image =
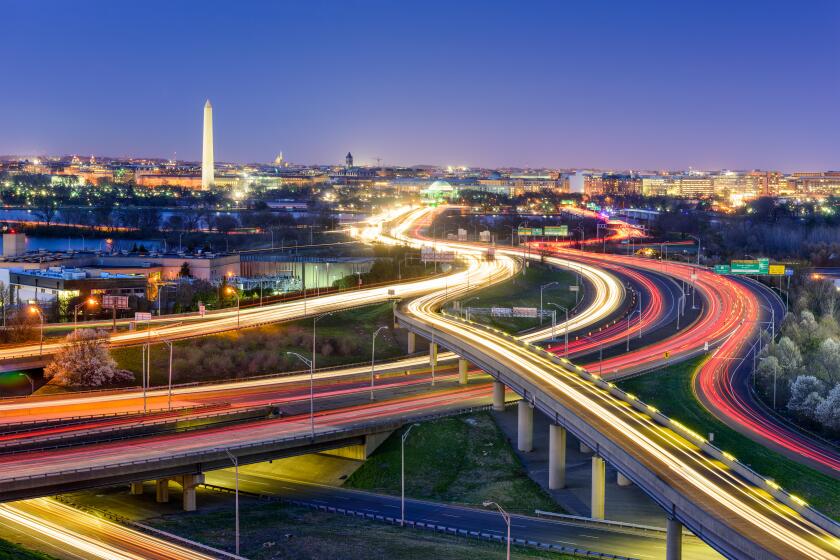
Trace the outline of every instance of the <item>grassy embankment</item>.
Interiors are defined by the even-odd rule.
[[[553,282],[559,283],[544,289],[544,310],[557,311],[557,322],[565,321],[565,315],[554,307],[547,304],[551,302],[570,309],[575,305],[575,293],[569,290],[570,285],[575,285],[575,273],[533,263],[523,273],[518,274],[508,281],[474,292],[480,299],[470,301],[465,305],[475,307],[533,307],[538,309],[540,304],[540,286]],[[510,333],[515,333],[539,326],[539,320],[534,318],[506,318],[475,314],[470,319]],[[544,325],[550,325],[550,319],[544,319]]]
[[[0,539],[0,560],[55,560],[54,557],[46,554],[24,548],[13,543]]]
[[[560,511],[559,507],[527,474],[509,443],[490,415],[485,412],[442,419],[417,425],[407,437],[405,449],[406,495],[416,498],[478,506],[487,500],[496,501],[511,512],[531,514],[537,509]],[[400,444],[401,432],[395,432],[380,446],[364,464],[347,479],[344,486],[397,496],[400,492]]]
[[[752,440],[724,424],[707,411],[694,395],[692,388],[692,376],[702,359],[695,359],[619,383],[620,388],[631,392],[646,402],[657,407],[665,414],[679,421],[700,434],[714,433],[714,445],[730,453],[759,473],[773,479],[784,488],[806,500],[816,508],[834,519],[840,519],[840,483],[835,479],[794,461]]]
[[[173,383],[231,379],[305,369],[304,363],[286,353],[292,350],[310,358],[312,347],[312,319],[270,325],[176,342],[173,357]],[[389,326],[378,337],[376,343],[376,359],[381,360],[401,356],[405,352],[395,337],[390,304],[379,304],[332,314],[318,321],[316,341],[316,368],[368,361],[370,357],[372,332],[380,326]],[[152,385],[161,385],[167,382],[169,351],[165,344],[153,344],[151,352],[151,369]],[[120,367],[133,371],[139,385],[141,368],[141,347],[115,349],[112,354]]]
[[[253,503],[241,509],[241,555],[253,560],[284,558],[363,560],[374,558],[392,558],[402,560],[460,560],[466,558],[479,558],[492,560],[505,558],[504,546],[411,529],[405,529],[332,514],[317,512],[308,509],[273,503],[267,504]],[[219,548],[231,550],[233,546],[234,513],[230,507],[196,514],[180,514],[160,517],[146,522],[161,529]],[[518,547],[512,549],[512,558],[519,559],[541,558],[559,560],[572,560],[568,556]]]

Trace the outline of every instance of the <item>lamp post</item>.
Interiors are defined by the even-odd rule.
[[[162,340],[169,348],[168,380],[168,411],[172,409],[172,373],[173,355],[173,342],[168,340]]]
[[[564,351],[564,355],[568,358],[568,341],[569,319],[569,313],[568,308],[548,301],[548,304],[557,308],[565,312],[565,318],[566,318],[564,326],[564,343],[565,347]]]
[[[778,362],[777,359],[773,369],[773,409],[776,410],[777,378]],[[759,363],[765,360],[770,356],[764,356],[766,357],[759,358]]]
[[[237,330],[240,326],[240,297],[237,290],[230,286],[225,287],[225,293],[235,296],[237,305]]]
[[[486,507],[495,506],[501,514],[506,524],[507,528],[507,554],[506,556],[507,560],[510,560],[511,556],[511,517],[498,503],[490,501],[485,501],[482,506]]]
[[[43,332],[45,320],[42,311],[38,306],[34,304],[30,304],[29,311],[32,314],[37,314],[40,319],[40,330],[39,353],[39,358],[42,357],[43,349]]]
[[[404,454],[405,442],[411,429],[418,424],[411,424],[408,428],[401,436],[401,519],[400,523],[403,527],[405,524],[405,459]]]
[[[696,262],[699,266],[700,262],[701,241],[699,236],[695,236],[690,234],[685,234],[689,237],[697,241],[697,249]]]
[[[370,382],[371,380],[370,391],[370,400],[373,401],[374,399],[374,379],[375,357],[375,341],[378,334],[383,330],[387,328],[386,326],[381,326],[373,333],[372,338],[371,365],[371,375]]]
[[[543,293],[544,289],[553,285],[557,285],[558,283],[557,281],[553,281],[545,284],[540,287],[540,325],[543,321],[542,315],[543,311]]]
[[[88,305],[93,306],[97,304],[97,300],[91,297],[86,300],[74,306],[74,333],[77,329],[78,310],[87,304]]]
[[[469,301],[479,300],[480,298],[479,296],[476,296],[469,298],[461,302],[462,313],[462,317],[463,317],[468,321],[470,320],[469,313],[467,310],[466,315],[463,310],[465,304],[471,302]]]
[[[239,479],[238,458],[229,451],[230,450],[224,449],[234,466],[235,472],[235,553],[238,557],[240,553],[240,532],[239,509]]]
[[[285,352],[289,355],[294,355],[310,368],[310,420],[311,436],[314,440],[314,363],[300,354],[295,352]]]

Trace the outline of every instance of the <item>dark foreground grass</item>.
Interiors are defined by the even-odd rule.
[[[692,389],[692,375],[703,359],[697,359],[660,370],[620,383],[619,386],[658,408],[665,414],[679,421],[700,434],[714,433],[714,445],[730,453],[759,473],[773,479],[787,490],[803,498],[816,508],[832,518],[840,520],[840,481],[794,461],[753,441],[715,418],[696,398]]]
[[[575,304],[575,293],[569,290],[569,285],[575,285],[575,275],[570,272],[532,263],[523,273],[518,274],[508,281],[474,292],[480,299],[467,302],[468,307],[530,307],[539,308],[540,300],[540,286],[553,282],[559,283],[544,289],[544,309],[557,311],[555,307],[549,306],[548,301],[571,309]],[[531,318],[502,318],[485,315],[473,315],[471,319],[513,334],[525,330],[539,326],[539,320]],[[558,322],[564,320],[564,316],[557,316]],[[544,320],[544,324],[550,325],[550,320]]]
[[[312,318],[217,334],[199,338],[175,342],[173,357],[173,383],[180,383],[235,379],[305,369],[305,364],[286,352],[297,352],[310,359],[312,348]],[[379,326],[389,326],[376,338],[376,360],[398,357],[404,354],[393,327],[391,304],[379,304],[332,314],[318,321],[316,335],[316,368],[370,361],[371,335]],[[151,385],[167,384],[169,349],[163,344],[152,344]],[[141,347],[113,349],[112,354],[120,367],[134,372],[139,385],[141,368]]]
[[[51,556],[35,551],[31,551],[13,543],[0,539],[0,560],[55,560],[55,558]]]
[[[489,414],[485,412],[442,419],[415,426],[407,438],[405,449],[406,495],[416,498],[480,506],[486,500],[496,501],[511,512],[531,514],[537,509],[561,511],[556,503],[534,482],[530,479],[510,445]],[[354,488],[395,495],[400,494],[400,444],[401,432],[394,432],[345,483],[345,487]]]
[[[254,501],[241,509],[241,554],[252,560],[287,559],[316,560],[364,560],[377,559],[414,560],[460,560],[467,558],[502,560],[505,556],[504,546],[411,529],[406,529],[303,508],[276,504],[259,504]],[[151,525],[178,535],[196,540],[204,544],[227,550],[234,549],[234,515],[231,508],[212,511],[164,516],[146,521]],[[541,558],[559,560],[571,560],[568,556],[516,547],[511,557],[519,559]]]

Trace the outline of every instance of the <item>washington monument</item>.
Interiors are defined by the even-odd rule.
[[[212,107],[209,99],[205,102],[204,111],[203,136],[202,167],[202,189],[209,189],[214,183],[214,164]]]

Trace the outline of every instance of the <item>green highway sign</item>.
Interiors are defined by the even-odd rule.
[[[519,227],[516,233],[520,236],[539,236],[543,235],[543,228]]]
[[[544,232],[546,236],[568,236],[568,225],[562,225],[560,226],[545,226]]]
[[[770,271],[769,259],[765,258],[754,260],[732,260],[730,266],[730,270],[732,274],[761,275],[767,275]]]
[[[729,274],[730,272],[730,265],[720,264],[718,265],[714,265],[714,272],[718,274]]]
[[[730,272],[733,274],[739,274],[756,275],[761,274],[761,266],[758,260],[732,260],[730,266]]]

